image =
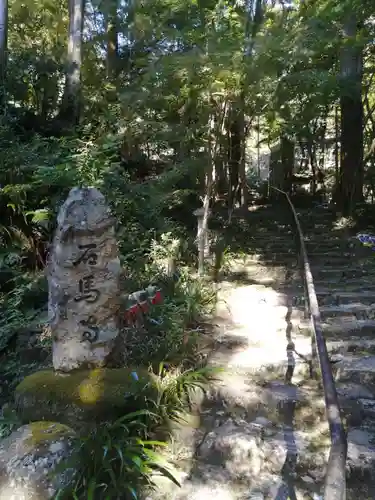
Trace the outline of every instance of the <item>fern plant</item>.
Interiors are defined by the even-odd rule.
[[[204,367],[182,371],[169,369],[167,363],[160,363],[155,379],[157,397],[153,400],[145,401],[146,409],[130,413],[113,422],[108,422],[94,428],[85,436],[78,439],[80,469],[72,486],[58,493],[57,498],[61,500],[77,500],[138,499],[139,491],[143,488],[153,488],[155,475],[158,474],[168,478],[179,486],[170,466],[165,460],[161,451],[168,443],[154,437],[162,435],[170,422],[184,422],[186,413],[193,408],[195,391],[205,391],[208,383],[215,378],[219,370],[215,368]],[[73,465],[65,462],[65,468]]]
[[[219,367],[210,367],[206,366],[194,369],[178,370],[173,371],[168,369],[167,363],[160,363],[156,382],[158,386],[158,400],[154,402],[160,418],[165,422],[183,422],[187,411],[192,411],[197,393],[197,392],[206,393],[207,388],[211,381],[215,380],[221,371]]]
[[[150,421],[158,421],[158,416],[146,410],[130,413],[113,422],[108,422],[92,429],[87,436],[79,438],[79,462],[81,466],[73,485],[64,490],[58,492],[56,499],[92,500],[99,499],[127,499],[138,499],[138,491],[141,486],[153,486],[152,479],[153,473],[158,472],[180,486],[159,450],[167,443],[147,439]],[[72,465],[65,462],[64,467]]]

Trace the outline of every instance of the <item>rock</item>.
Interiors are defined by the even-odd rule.
[[[363,411],[364,418],[368,417],[371,419],[375,419],[375,400],[365,399],[359,399],[360,404],[361,403]]]
[[[351,473],[374,474],[375,460],[375,454],[374,433],[360,428],[353,428],[348,433],[348,445],[347,466],[350,472]]]
[[[375,387],[375,356],[351,356],[347,355],[344,360],[336,364],[337,369],[336,380],[338,382],[351,382],[365,386],[369,388]]]
[[[226,485],[215,485],[195,484],[190,486],[184,491],[179,493],[175,498],[175,500],[212,500],[213,497],[217,500],[235,500],[239,497],[233,493]]]
[[[173,496],[173,500],[212,500],[213,497],[216,500],[236,500],[244,497],[241,487],[230,484],[230,473],[221,467],[205,465],[204,467],[199,468],[193,478],[188,478],[182,485],[181,489]],[[164,496],[163,495],[162,499],[169,498]]]
[[[354,426],[360,426],[364,418],[364,413],[363,406],[360,400],[350,399],[344,398],[339,396],[339,402],[341,413],[342,418],[346,421],[347,425]]]
[[[262,443],[262,427],[258,425],[253,425],[244,421],[240,426],[230,419],[226,423],[213,431],[208,433],[200,448],[200,456],[214,465],[223,465],[233,478],[242,478],[246,477],[250,480],[253,476],[259,474],[262,469],[263,463],[263,456],[261,451]]]
[[[259,387],[253,382],[248,381],[242,374],[237,374],[226,370],[218,375],[218,380],[213,383],[210,392],[210,398],[213,400],[222,400],[226,405],[231,407],[236,406],[246,409],[255,407],[261,403],[261,399]],[[222,362],[217,365],[223,366]]]
[[[231,419],[207,435],[200,449],[200,454],[202,458],[216,465],[221,464],[230,475],[231,478],[236,480],[240,479],[250,481],[265,471],[276,472],[280,472],[285,462],[287,451],[287,447],[284,441],[284,435],[279,439],[272,437],[268,431],[272,428],[272,425],[267,419],[259,418],[254,422],[235,422]]]
[[[41,420],[53,420],[58,419],[62,422],[73,427],[81,427],[83,422],[90,422],[122,415],[127,411],[134,411],[145,406],[145,397],[155,400],[157,391],[153,376],[146,370],[127,368],[117,369],[97,368],[93,370],[81,370],[68,374],[64,374],[48,370],[37,372],[25,378],[17,387],[15,391],[15,402],[17,413],[22,422],[27,422]]]
[[[73,430],[66,426],[59,423],[43,421],[30,424],[21,427],[6,438],[0,442],[0,500],[45,500],[53,498],[58,490],[67,486],[71,483],[75,473],[74,465],[75,453],[73,446],[75,434]],[[69,468],[63,466],[62,462],[67,459],[72,460],[69,464]]]
[[[343,383],[337,384],[336,389],[339,396],[346,399],[374,399],[373,393],[369,389],[364,386],[357,384],[347,382],[349,383]]]
[[[120,303],[119,278],[121,269],[116,239],[114,222],[102,194],[94,188],[73,188],[59,212],[57,222],[58,224],[48,261],[48,274],[49,296],[48,310],[53,340],[53,365],[55,369],[67,372],[82,367],[104,366],[106,359],[112,350],[114,341],[118,335],[118,312]]]

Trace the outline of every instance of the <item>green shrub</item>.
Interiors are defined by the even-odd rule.
[[[170,471],[162,455],[157,451],[162,447],[166,446],[166,443],[153,440],[147,440],[148,426],[152,422],[157,420],[157,416],[148,411],[140,411],[126,415],[111,423],[105,423],[95,428],[86,436],[80,438],[79,449],[82,467],[79,471],[74,483],[68,490],[59,492],[57,498],[88,499],[86,500],[119,498],[126,499],[138,499],[138,491],[141,486],[152,486],[150,477],[154,471],[158,471],[173,481],[177,482]]]
[[[154,487],[153,479],[155,472],[162,475],[179,485],[172,472],[172,468],[165,459],[161,450],[167,446],[167,442],[158,440],[158,436],[165,436],[171,421],[183,422],[187,411],[191,410],[194,400],[193,396],[198,391],[205,391],[206,386],[216,375],[218,370],[206,367],[195,370],[169,371],[166,364],[160,363],[157,380],[158,396],[154,401],[145,401],[145,406],[153,407],[155,411],[142,410],[125,415],[113,422],[106,422],[91,429],[86,436],[81,436],[77,444],[79,448],[81,467],[73,484],[67,490],[59,492],[57,499],[92,500],[121,498],[125,500],[138,498],[139,491],[144,487]]]

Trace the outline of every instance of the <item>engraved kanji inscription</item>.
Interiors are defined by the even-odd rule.
[[[73,262],[73,266],[76,266],[83,262],[83,263],[87,263],[92,266],[94,266],[97,264],[98,256],[97,252],[95,250],[98,246],[94,243],[89,243],[91,244],[79,245],[78,244],[78,249],[82,251],[78,258]]]
[[[94,275],[88,275],[79,280],[78,286],[79,290],[79,294],[74,298],[75,302],[79,302],[84,300],[88,303],[95,303],[99,299],[100,295],[100,291],[94,287]]]
[[[97,341],[99,336],[99,329],[97,325],[96,324],[96,320],[94,316],[89,316],[87,320],[81,320],[80,323],[85,329],[82,333],[82,341],[88,341],[92,343]]]

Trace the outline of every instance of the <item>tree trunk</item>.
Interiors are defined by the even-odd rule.
[[[59,119],[64,121],[74,126],[78,124],[80,116],[81,100],[81,75],[82,53],[82,40],[85,5],[85,0],[69,0],[69,32],[68,41],[67,64],[64,92],[59,115]]]
[[[5,83],[6,79],[7,53],[8,15],[8,0],[0,0],[0,79],[1,77],[0,86],[0,108],[3,112],[5,107],[6,101],[6,87]]]
[[[310,163],[312,178],[311,183],[311,193],[314,197],[316,193],[317,179],[316,156],[315,148],[313,143],[314,137],[312,137],[308,139],[308,141],[307,146]]]
[[[229,119],[230,123],[228,128],[229,134],[229,140],[228,161],[230,185],[229,198],[229,208],[230,210],[234,208],[236,203],[239,189],[239,176],[242,151],[242,135],[243,131],[242,122],[238,114],[243,114],[232,108]]]
[[[361,46],[355,45],[355,39],[359,27],[355,14],[351,12],[351,16],[344,25],[344,45],[341,51],[341,96],[340,100],[341,110],[341,145],[340,188],[339,202],[343,215],[350,215],[356,204],[363,201],[363,180],[364,176],[363,155],[363,113],[362,92],[363,50]]]
[[[117,12],[118,4],[117,0],[107,0],[106,4],[108,5],[104,14],[106,21],[106,32],[107,52],[106,63],[107,79],[115,83],[117,77],[118,67],[118,33],[119,29],[118,22],[118,14]]]
[[[247,129],[245,115],[245,99],[252,76],[252,72],[247,69],[242,78],[241,91],[238,101],[238,108],[236,114],[234,127],[237,138],[234,146],[237,150],[232,152],[235,154],[236,167],[232,163],[231,176],[231,188],[232,190],[230,202],[232,209],[238,199],[240,206],[245,207],[248,205],[248,194],[246,174],[246,133]],[[245,28],[245,40],[244,55],[243,59],[246,67],[251,69],[251,62],[253,54],[253,50],[256,36],[262,24],[263,18],[263,5],[262,0],[255,0],[255,6],[252,2],[247,14],[247,18]]]
[[[283,190],[290,194],[292,190],[292,179],[294,168],[294,143],[290,139],[283,135],[281,136],[280,145],[281,169],[282,168],[284,176],[284,185]]]
[[[241,152],[239,166],[239,191],[238,195],[239,203],[241,207],[248,207],[248,192],[246,172],[246,146],[245,123],[244,115],[245,114],[241,113],[241,121],[240,125],[241,135]]]

